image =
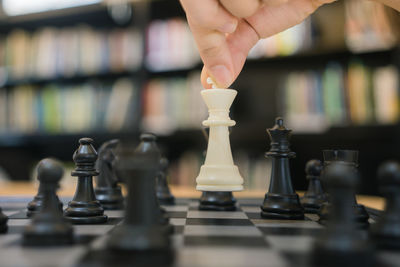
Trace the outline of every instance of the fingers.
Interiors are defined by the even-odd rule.
[[[213,78],[219,87],[223,88],[229,86],[233,80],[233,67],[228,47],[226,43],[226,33],[231,33],[235,31],[237,26],[238,20],[223,8],[217,0],[204,0],[200,1],[194,0],[181,0],[182,5],[186,12],[188,22],[191,29],[199,51],[200,56],[204,64],[208,71],[207,73]]]
[[[226,42],[226,35],[218,31],[205,29],[197,26],[196,24],[192,23],[192,19],[188,16],[188,21],[193,33],[194,38],[196,42],[200,56],[204,64],[208,71],[208,73],[215,81],[219,87],[223,88],[227,86],[232,83],[233,77],[233,67],[230,54],[229,49]]]
[[[233,34],[229,34],[226,38],[226,43],[227,47],[231,61],[232,67],[232,78],[231,82],[224,85],[223,87],[217,82],[220,88],[228,88],[231,84],[237,77],[241,71],[243,67],[244,63],[251,48],[256,44],[259,39],[257,34],[254,30],[245,20],[240,20],[237,29]],[[212,87],[207,83],[206,79],[210,76],[216,80],[206,66],[204,66],[202,71],[201,76],[202,85],[206,88]]]
[[[227,10],[233,15],[239,18],[245,18],[250,16],[254,14],[257,10],[262,5],[262,1],[258,0],[244,0],[246,1],[240,0],[220,0],[221,3],[225,8]]]
[[[273,35],[289,28],[300,23],[317,9],[317,8],[325,3],[332,2],[335,0],[291,0],[279,5],[272,4],[274,5],[267,4],[269,0],[265,0],[266,4],[262,7],[252,16],[246,19],[249,23],[256,31],[261,38],[265,38]]]
[[[272,6],[273,5],[279,5],[287,3],[290,0],[263,0],[265,4]]]
[[[238,21],[238,19],[233,16],[222,7],[217,0],[204,0],[200,1],[196,0],[181,0],[181,3],[188,17],[190,17],[192,24],[198,27],[204,28],[212,30],[217,30],[223,33],[231,33],[235,31]]]

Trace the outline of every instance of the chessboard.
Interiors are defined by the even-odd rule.
[[[275,267],[286,266],[306,266],[315,237],[325,229],[317,222],[318,216],[314,214],[306,214],[305,220],[274,220],[260,218],[260,207],[262,199],[252,199],[238,199],[237,211],[200,211],[198,199],[176,199],[176,205],[163,206],[170,218],[170,222],[174,227],[174,232],[171,236],[174,254],[174,261],[172,266],[202,266],[206,267],[217,266],[271,266]],[[32,198],[14,197],[0,197],[0,205],[5,213],[9,218],[7,233],[0,235],[0,266],[53,266],[99,266],[95,263],[91,265],[87,258],[89,251],[101,251],[109,234],[115,226],[123,222],[124,210],[105,211],[109,218],[106,223],[94,225],[74,225],[75,235],[75,244],[70,246],[54,247],[28,248],[21,245],[23,227],[31,222],[26,215],[26,205]],[[383,251],[376,253],[381,266],[400,266],[400,253]],[[370,216],[370,223],[374,223],[379,214],[376,210],[368,209]],[[65,205],[70,198],[61,198]],[[120,266],[116,261],[112,266]]]

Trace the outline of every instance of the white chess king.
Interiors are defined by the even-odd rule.
[[[230,144],[228,126],[233,126],[237,123],[229,118],[229,110],[238,92],[232,89],[206,89],[201,91],[201,95],[209,110],[209,116],[207,120],[203,121],[203,125],[209,127],[209,136],[207,152],[205,162],[201,167],[199,175],[196,179],[197,185],[196,189],[202,191],[239,191],[243,190],[243,180],[236,165],[234,165]]]

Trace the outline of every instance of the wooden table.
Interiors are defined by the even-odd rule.
[[[0,182],[0,196],[34,196],[37,192],[37,184],[30,182]],[[193,188],[189,187],[175,186],[171,186],[171,191],[175,197],[180,198],[200,198],[201,192],[197,191]],[[358,195],[357,200],[359,203],[369,207],[374,208],[379,210],[383,210],[385,203],[383,198],[374,196]],[[241,192],[235,192],[234,194],[236,198],[263,198],[265,193],[264,191],[243,191]],[[75,191],[75,184],[68,184],[62,186],[58,193],[61,196],[72,196]],[[303,192],[299,191],[299,195],[303,195]]]

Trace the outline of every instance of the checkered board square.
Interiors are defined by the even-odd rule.
[[[171,238],[175,259],[172,266],[201,266],[205,267],[218,266],[271,266],[275,267],[286,266],[305,266],[315,238],[324,228],[317,223],[318,216],[307,213],[305,220],[272,220],[260,218],[260,209],[261,199],[239,199],[237,210],[227,212],[198,210],[198,201],[191,199],[178,199],[175,206],[164,206],[170,218],[170,222],[174,227],[174,232]],[[85,260],[89,252],[104,251],[108,236],[115,226],[122,223],[123,217],[123,210],[105,211],[109,218],[107,223],[95,225],[74,225],[76,243],[72,246],[64,247],[32,248],[21,247],[21,242],[23,227],[31,222],[26,216],[26,205],[32,199],[26,198],[0,198],[0,205],[5,213],[9,218],[9,231],[5,234],[0,236],[0,266],[98,266]],[[400,253],[390,252],[379,252],[379,257],[386,266],[399,266],[400,258]],[[376,218],[377,214],[371,211],[371,217]],[[65,204],[69,199],[62,199]]]

